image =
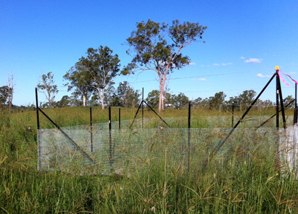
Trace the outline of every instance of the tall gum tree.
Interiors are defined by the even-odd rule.
[[[155,22],[149,19],[146,23],[143,21],[137,24],[137,30],[133,31],[127,41],[130,48],[127,52],[127,54],[133,56],[132,62],[128,65],[128,69],[134,72],[151,70],[157,73],[159,80],[159,111],[162,111],[163,101],[163,94],[164,88],[168,75],[175,70],[179,70],[191,62],[189,57],[181,54],[182,49],[201,38],[202,40],[202,36],[207,27],[196,23],[185,22],[180,24],[178,20],[172,21],[172,25],[170,27],[168,24]]]
[[[78,62],[63,76],[64,79],[70,81],[64,85],[68,87],[68,91],[74,90],[73,95],[77,94],[82,96],[83,107],[84,106],[85,108],[88,95],[92,90],[91,83],[92,81],[90,72],[86,69],[85,70],[83,65],[79,62]]]
[[[54,74],[51,73],[53,72],[48,72],[47,74],[43,74],[41,78],[41,82],[37,85],[37,88],[41,90],[44,94],[46,98],[47,99],[49,104],[49,108],[51,108],[53,107],[53,103],[56,96],[56,95],[59,91],[57,87],[58,86],[54,84]]]
[[[114,78],[118,75],[125,75],[129,73],[126,67],[122,70],[120,70],[120,60],[117,54],[113,55],[113,51],[109,47],[105,46],[106,47],[100,46],[98,49],[88,48],[87,53],[87,57],[80,57],[80,63],[84,68],[85,70],[89,71],[91,79],[91,85],[97,93],[98,97],[100,98],[102,109],[105,107],[104,98],[106,88],[111,84]]]

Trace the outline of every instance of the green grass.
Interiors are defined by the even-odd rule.
[[[173,152],[179,150],[176,144],[171,139],[180,140],[177,132],[165,136],[161,134],[147,137],[141,132],[142,139],[148,139],[143,148],[149,151],[146,156],[138,152],[139,148],[129,144],[120,148],[115,152],[128,154],[122,161],[122,167],[123,175],[115,174],[105,176],[99,175],[88,175],[82,176],[77,173],[65,173],[57,171],[37,171],[36,120],[36,111],[10,114],[2,111],[0,118],[0,213],[298,213],[298,182],[292,173],[280,168],[275,149],[275,143],[262,136],[250,137],[245,135],[240,131],[235,134],[223,149],[227,153],[221,153],[215,158],[208,161],[208,156],[214,147],[215,139],[225,137],[225,134],[214,135],[212,132],[204,137],[199,133],[193,135],[191,145],[197,145],[193,151],[189,171],[187,165],[187,156],[183,149],[177,153]],[[231,114],[227,112],[221,112],[197,109],[192,110],[192,128],[231,128]],[[89,124],[89,108],[63,108],[59,109],[50,109],[45,111],[60,127]],[[162,118],[166,118],[172,128],[187,128],[187,109],[178,110],[168,109],[161,113]],[[250,113],[251,118],[239,126],[240,129],[255,126],[274,113],[273,111],[261,112],[256,110]],[[155,131],[157,126],[164,126],[154,114],[146,110],[144,115],[147,119],[144,127]],[[108,110],[93,108],[93,123],[108,123]],[[131,120],[134,116],[136,109],[121,109],[122,120]],[[112,113],[113,128],[117,129],[118,113],[118,108],[113,108]],[[41,115],[41,128],[47,128],[54,127]],[[134,127],[134,131],[139,130],[141,124],[138,120]],[[237,111],[235,117],[239,117],[243,114]],[[266,126],[274,127],[274,121]],[[293,120],[288,116],[289,123]],[[31,126],[31,131],[26,128]],[[292,115],[291,111],[286,115]],[[124,134],[121,138],[126,139]],[[138,117],[140,119],[141,111]]]

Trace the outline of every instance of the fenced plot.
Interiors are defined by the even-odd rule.
[[[128,129],[114,130],[110,132],[105,128],[107,124],[95,124],[92,129],[92,136],[93,152],[91,152],[91,131],[89,126],[78,126],[61,128],[78,144],[81,149],[76,148],[69,139],[64,136],[58,129],[39,129],[39,135],[40,153],[39,155],[40,169],[47,170],[58,170],[72,173],[87,174],[108,174],[112,172],[131,173],[141,170],[144,164],[165,164],[174,169],[190,172],[198,172],[208,163],[208,159],[217,144],[229,133],[231,129],[221,128],[203,128],[199,129],[195,128],[191,129],[183,128],[161,128],[133,130]],[[269,128],[261,128],[257,130],[246,128],[241,129],[237,129],[220,151],[212,160],[219,165],[224,165],[229,158],[236,155],[244,161],[248,161],[250,156],[254,156],[256,153],[266,155],[272,154],[277,151],[277,134],[275,129]],[[90,157],[86,157],[85,153]]]

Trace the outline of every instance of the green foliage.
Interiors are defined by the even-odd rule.
[[[129,84],[127,81],[123,81],[125,82],[120,82],[118,88],[115,90],[114,91],[112,95],[110,105],[113,106],[130,107],[134,108],[138,105],[139,101],[139,97],[140,95],[138,90],[135,91]]]
[[[148,95],[146,99],[147,102],[152,108],[157,107],[158,107],[159,97],[159,91],[157,90],[152,90],[152,91],[148,93]]]
[[[245,109],[246,109],[250,106],[254,99],[256,95],[256,92],[253,90],[246,90],[242,92],[243,93],[239,95],[238,98],[241,104],[244,108]]]
[[[57,85],[54,84],[54,76],[51,71],[46,74],[43,74],[41,78],[41,83],[38,84],[37,87],[39,89],[45,94],[46,98],[47,99],[49,104],[49,108],[52,108],[53,106],[54,100],[56,96],[56,94],[60,91],[57,89]]]
[[[186,46],[197,40],[196,38],[198,37],[202,40],[202,35],[207,28],[202,26],[197,23],[191,23],[187,22],[180,24],[178,20],[174,20],[171,26],[168,28],[168,25],[164,23],[157,23],[149,19],[146,23],[144,21],[137,24],[137,30],[132,32],[131,37],[127,38],[128,43],[133,49],[136,54],[131,62],[136,65],[142,67],[147,70],[147,68],[158,71],[162,74],[166,73],[175,69],[179,69],[188,64],[189,64],[190,60],[188,56],[182,56],[182,54],[179,54],[180,50]],[[164,36],[167,30],[168,29],[168,35],[170,40],[167,40]],[[130,54],[130,50],[126,52]]]
[[[63,77],[64,79],[70,81],[64,85],[68,86],[68,91],[74,90],[72,94],[75,96],[82,96],[83,100],[83,106],[87,105],[86,104],[86,101],[89,94],[93,89],[91,85],[92,85],[92,77],[90,72],[83,66],[81,62],[77,62]]]
[[[286,105],[291,102],[294,98],[290,95],[289,95],[283,99],[284,105]],[[289,109],[294,109],[295,107],[295,102],[294,102],[287,107]]]
[[[180,93],[177,95],[172,95],[172,98],[171,99],[173,104],[175,108],[180,109],[187,106],[189,104],[189,100],[187,96],[185,95],[183,94],[185,93]]]
[[[220,108],[224,103],[224,102],[226,95],[225,96],[224,92],[220,92],[216,93],[214,94],[216,95],[209,97],[209,102],[210,108],[215,108],[219,107]]]
[[[86,98],[88,93],[93,90],[96,94],[100,100],[103,110],[105,106],[105,91],[107,87],[113,84],[113,79],[118,75],[124,75],[128,74],[127,69],[129,68],[124,68],[122,72],[120,69],[120,60],[117,54],[113,55],[113,51],[109,47],[105,46],[106,47],[100,46],[98,49],[88,48],[86,57],[81,57],[73,70],[71,74],[66,73],[65,78],[74,80],[70,86],[75,86],[78,91]],[[78,86],[82,87],[79,90]]]
[[[0,105],[4,105],[8,103],[9,97],[12,96],[12,88],[11,88],[8,86],[4,86],[0,87]]]
[[[62,97],[61,100],[56,103],[56,105],[58,108],[62,107],[66,107],[70,106],[71,102],[71,100],[69,96],[66,95]]]
[[[162,98],[165,82],[169,73],[182,68],[190,63],[190,57],[182,55],[181,50],[195,41],[197,41],[197,38],[202,39],[202,35],[207,28],[202,26],[197,23],[184,22],[181,25],[178,20],[173,20],[171,27],[168,24],[155,22],[149,19],[147,22],[143,22],[137,23],[137,30],[133,31],[127,41],[131,49],[126,53],[133,56],[132,62],[128,66],[134,71],[139,70],[143,71],[148,70],[153,70],[158,74],[160,83],[159,106],[159,110],[161,110],[162,102]],[[165,36],[167,32],[168,37]]]
[[[106,45],[105,47],[101,46],[98,49],[88,48],[87,53],[87,57],[82,57],[80,60],[81,65],[88,71],[89,71],[93,81],[92,84],[94,84],[101,89],[104,89],[115,76],[119,75],[120,69],[120,60],[117,54],[113,55],[113,51],[109,48]]]

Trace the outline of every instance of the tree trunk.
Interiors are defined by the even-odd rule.
[[[83,94],[83,107],[87,106],[86,105],[86,96],[87,95]]]
[[[101,89],[101,91],[98,87],[97,91],[98,89],[98,93],[101,101],[102,109],[103,111],[105,107],[104,102],[104,89]]]
[[[12,109],[13,96],[14,90],[14,82],[13,84],[14,77],[12,74],[11,77],[8,78],[8,82],[9,96],[8,95],[9,103],[9,112],[11,108]]]
[[[161,112],[162,108],[163,101],[163,97],[164,85],[161,81],[160,85],[160,89],[159,104],[159,112]]]

